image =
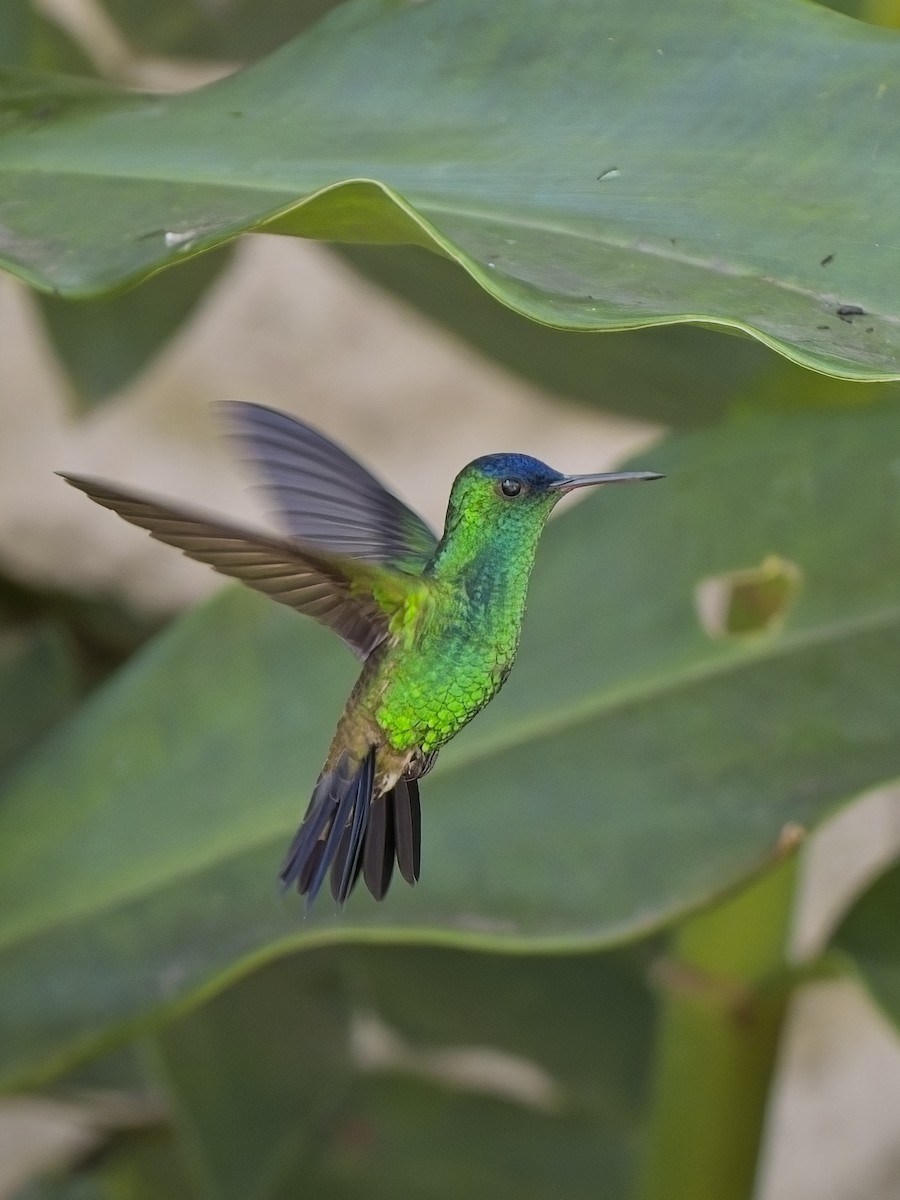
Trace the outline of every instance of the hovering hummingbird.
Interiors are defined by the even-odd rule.
[[[396,861],[403,879],[414,885],[420,874],[420,806],[418,780],[433,767],[438,752],[491,700],[505,682],[515,659],[537,543],[551,510],[562,496],[578,488],[662,478],[648,471],[565,476],[533,457],[511,453],[486,455],[464,466],[453,483],[442,538],[339,447],[297,419],[254,403],[228,402],[222,405],[286,528],[287,537],[257,533],[90,478],[62,475],[70,484],[160,540],[333,629],[364,664],[344,710],[306,812],[281,869],[281,881],[313,901],[328,874],[334,900],[343,905],[361,874],[376,901],[385,897]]]

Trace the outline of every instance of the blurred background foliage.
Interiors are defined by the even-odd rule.
[[[889,1131],[871,1161],[804,1176],[809,1164],[778,1174],[778,1121],[769,1116],[769,1170],[759,1173],[760,1141],[786,1015],[827,978],[861,980],[889,1022],[900,1021],[897,824],[873,822],[859,795],[900,778],[900,710],[896,691],[900,514],[898,382],[859,383],[806,371],[749,338],[688,324],[600,336],[542,326],[500,304],[455,264],[418,246],[341,245],[329,251],[374,308],[378,288],[539,393],[550,423],[570,421],[569,400],[599,422],[609,413],[649,423],[638,435],[665,438],[639,460],[667,472],[666,494],[589,502],[554,523],[542,548],[519,666],[505,695],[443,759],[426,793],[426,878],[376,909],[357,896],[342,915],[321,907],[307,922],[268,885],[354,671],[328,637],[251,596],[229,591],[173,622],[115,590],[86,590],[8,568],[0,581],[0,709],[0,1068],[7,1086],[77,1111],[83,1136],[55,1174],[34,1174],[19,1199],[284,1198],[306,1188],[328,1197],[640,1197],[644,1200],[796,1196],[796,1180],[815,1178],[820,1200],[887,1200],[900,1180]],[[200,84],[269,54],[332,8],[329,3],[9,0],[0,9],[0,65],[84,75],[161,92]],[[117,407],[239,275],[241,258],[225,245],[151,277],[135,289],[76,303],[41,294],[34,313],[63,373],[72,421],[90,422]],[[804,946],[796,941],[798,881],[816,857],[814,829],[838,810],[856,808],[868,833],[846,898]],[[856,19],[900,27],[900,10],[887,0],[835,5]],[[420,426],[414,446],[430,473],[441,449]]]

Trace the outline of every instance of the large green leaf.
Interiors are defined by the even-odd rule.
[[[95,1165],[76,1174],[69,1187],[94,1185],[104,1197],[160,1194],[160,1170],[173,1173],[166,1195],[185,1195],[210,1200],[278,1200],[317,1190],[324,1195],[385,1195],[395,1200],[540,1195],[549,1170],[560,1171],[553,1194],[567,1200],[590,1195],[625,1200],[641,1146],[656,1004],[644,978],[646,953],[616,952],[600,955],[523,957],[404,947],[343,947],[289,957],[265,967],[190,1015],[169,1023],[142,1056],[157,1096],[165,1097],[172,1115],[171,1129],[122,1135]],[[404,1047],[373,1062],[371,1020],[374,1015]],[[368,1033],[360,1033],[359,1015],[366,1015]],[[68,1190],[51,1194],[69,1200]]]
[[[232,257],[227,247],[192,261],[181,270],[152,277],[145,285],[123,296],[72,304],[49,294],[39,298],[47,332],[66,370],[80,406],[89,407],[126,384],[158,351],[189,316]],[[29,66],[42,69],[92,74],[91,66],[60,28],[33,12],[28,0],[15,4],[8,0],[0,13],[0,60],[6,65]]]
[[[553,1194],[562,1198],[598,1196],[624,1200],[640,1146],[647,1069],[653,1038],[654,1005],[634,954],[524,958],[432,949],[375,947],[320,951],[271,964],[191,1015],[171,1024],[155,1039],[159,1081],[173,1108],[176,1142],[204,1200],[275,1200],[313,1191],[326,1196],[386,1196],[392,1200],[546,1195],[548,1171],[559,1172]],[[407,1040],[404,1058],[361,1069],[351,1052],[349,1001],[370,1018],[375,1014]],[[462,1051],[470,1074],[451,1075],[455,1052]],[[523,1074],[540,1081],[539,1092],[522,1087]]]
[[[808,826],[863,789],[900,774],[900,702],[893,668],[900,618],[900,479],[896,467],[900,410],[883,406],[858,412],[751,421],[674,439],[645,460],[669,475],[660,485],[596,496],[550,526],[541,549],[517,671],[503,696],[447,750],[425,789],[424,875],[418,889],[397,886],[383,906],[358,893],[340,915],[324,899],[306,921],[295,898],[277,896],[274,873],[308,795],[354,672],[352,663],[328,633],[251,593],[230,590],[175,625],[109,683],[8,787],[0,811],[0,965],[3,1063],[10,1076],[91,1048],[116,1028],[132,1026],[292,946],[361,939],[500,945],[521,950],[602,945],[658,928],[748,876],[781,852],[780,832],[789,822]],[[732,571],[747,600],[747,571],[775,554],[801,576],[792,608],[764,634],[713,638],[698,621],[694,589],[707,577]],[[769,561],[759,579],[778,579]]]
[[[897,917],[900,912],[900,866],[895,866],[874,881],[842,921],[833,938],[833,945],[849,957],[864,982],[885,1013],[900,1027],[900,924]]]
[[[900,146],[884,133],[900,120],[900,42],[895,35],[795,0],[685,0],[681,3],[579,0],[561,8],[533,0],[432,0],[427,4],[353,0],[268,59],[241,73],[188,95],[144,97],[62,78],[5,73],[0,84],[0,218],[4,264],[41,288],[77,295],[101,293],[253,228],[338,240],[417,243],[455,258],[496,298],[541,323],[579,330],[615,329],[700,319],[746,331],[801,362],[850,378],[895,378],[900,374],[898,300]]]
[[[533,956],[493,955],[432,947],[411,948],[381,945],[341,952],[352,995],[366,1012],[373,1011],[414,1046],[487,1047],[539,1065],[558,1086],[560,1106],[575,1112],[587,1112],[633,1138],[646,1107],[655,1003],[643,977],[654,947],[642,943],[639,947],[596,954]]]
[[[491,1096],[463,1097],[418,1081],[374,1079],[362,1085],[323,1149],[323,1155],[306,1175],[317,1194],[336,1200],[452,1200],[464,1196],[479,1200],[544,1200],[549,1194],[565,1200],[628,1200],[630,1167],[627,1141],[574,1116],[536,1113]],[[277,1200],[287,1200],[297,1192],[284,1191]]]
[[[249,978],[194,1014],[170,1025],[156,1040],[155,1058],[159,1083],[169,1095],[185,1159],[191,1163],[199,1194],[220,1200],[264,1200],[288,1178],[299,1186],[298,1166],[317,1152],[317,1141],[347,1091],[350,1068],[349,1012],[338,958],[332,953],[286,958]]]

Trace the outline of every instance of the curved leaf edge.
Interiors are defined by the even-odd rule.
[[[88,300],[117,295],[180,263],[227,244],[246,233],[280,233],[320,240],[421,246],[455,261],[482,289],[503,306],[537,324],[569,332],[610,333],[688,324],[750,337],[794,363],[825,376],[860,382],[892,382],[900,380],[900,363],[894,372],[857,369],[835,360],[825,360],[768,333],[747,321],[688,311],[678,314],[603,320],[595,316],[581,322],[545,320],[534,315],[524,302],[517,302],[501,283],[503,276],[485,266],[457,246],[398,192],[378,179],[354,177],[332,183],[290,203],[274,209],[255,220],[241,222],[180,250],[153,266],[95,287],[66,289],[58,287],[45,276],[0,255],[0,266],[38,291],[71,300]],[[334,237],[320,236],[302,229],[315,214],[315,207],[360,188],[375,192],[377,203],[387,202],[395,237],[367,239],[356,236]]]
[[[85,1062],[190,1013],[263,968],[292,954],[336,947],[377,946],[429,948],[523,957],[599,954],[648,941],[688,919],[727,900],[803,849],[800,841],[783,851],[777,849],[723,887],[712,888],[690,905],[673,906],[672,911],[598,935],[589,934],[523,936],[482,930],[425,927],[350,927],[305,933],[300,929],[253,952],[240,956],[228,967],[168,1003],[154,1004],[132,1019],[110,1025],[103,1031],[72,1040],[62,1052],[0,1077],[0,1096],[45,1087]],[[855,795],[835,808],[842,808],[859,798]]]
[[[679,687],[695,685],[767,660],[794,655],[839,633],[877,630],[900,622],[900,606],[892,605],[857,619],[734,647],[733,652],[686,669],[677,662],[661,675],[642,676],[610,689],[599,697],[591,695],[548,714],[518,722],[514,727],[489,738],[470,737],[467,745],[445,753],[443,772],[468,767],[482,759],[529,743],[533,739],[594,720],[614,710],[646,703]],[[486,932],[490,938],[502,936],[528,947],[547,942],[548,952],[589,939],[593,949],[616,945],[667,928],[690,913],[730,894],[732,887],[742,887],[761,869],[783,854],[776,840],[769,851],[733,879],[713,886],[695,902],[658,910],[654,919],[637,916],[601,937],[588,932],[554,935],[513,935],[498,930]],[[0,952],[26,939],[108,911],[107,900],[97,904],[68,911],[65,919],[46,924],[13,923],[0,938]],[[222,855],[193,862],[190,869],[116,895],[115,903],[125,904],[146,898],[162,886],[170,886],[185,874],[196,875],[222,864]],[[276,859],[283,843],[293,832],[293,819],[283,828],[269,828],[254,840],[224,854],[224,862],[237,853],[270,847]],[[228,591],[241,595],[241,588],[232,586],[185,614],[184,621],[198,619]],[[836,812],[853,803],[862,793],[853,793],[829,808],[814,825],[817,830]],[[425,926],[424,937],[456,936],[456,931],[445,926]],[[371,936],[370,928],[365,926],[359,931],[347,928],[347,936]],[[878,780],[865,788],[893,786],[894,780]],[[460,923],[459,937],[475,933]],[[384,926],[381,931],[391,937],[394,927]],[[31,756],[18,769],[27,773]],[[72,718],[77,723],[84,715],[80,709]],[[815,830],[804,830],[804,837]]]

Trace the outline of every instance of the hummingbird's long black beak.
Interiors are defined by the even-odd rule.
[[[662,474],[643,471],[618,472],[567,476],[549,485],[550,490],[556,490],[565,493],[579,488],[606,484],[650,481],[665,478]]]

